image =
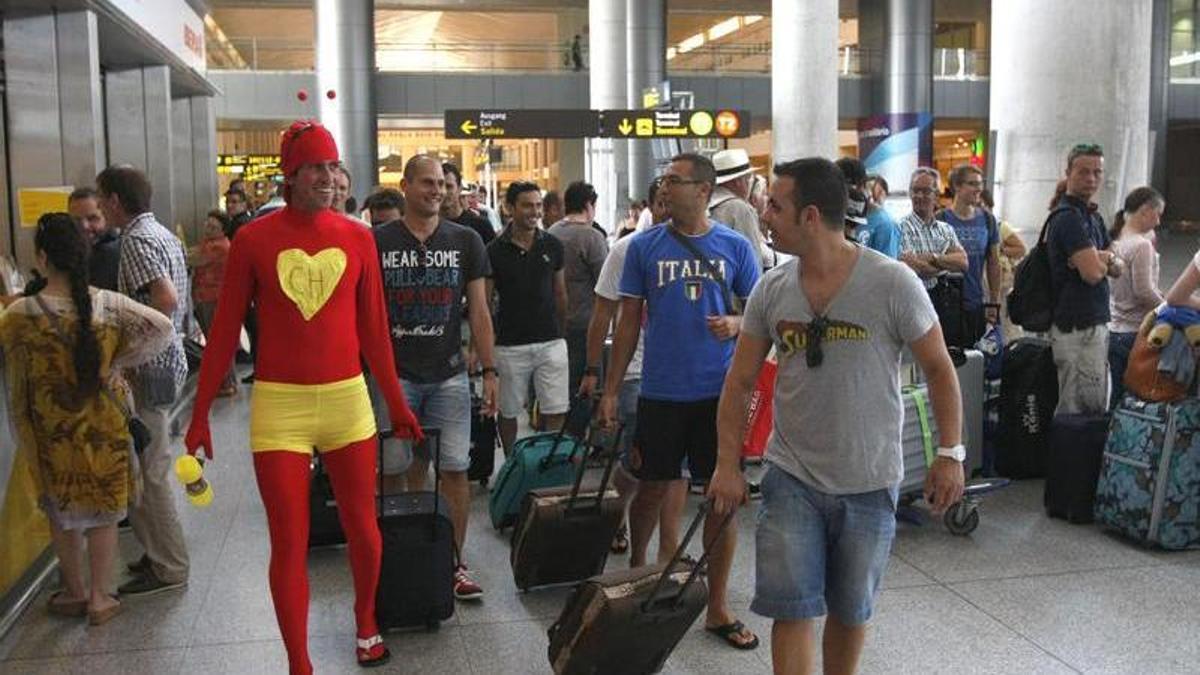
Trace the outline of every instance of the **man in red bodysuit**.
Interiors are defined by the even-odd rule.
[[[299,121],[283,133],[280,164],[284,174],[286,207],[243,226],[232,246],[199,381],[193,416],[185,441],[189,454],[202,448],[213,457],[208,411],[237,345],[240,327],[252,301],[258,314],[259,335],[251,409],[250,440],[257,482],[267,515],[271,544],[269,575],[272,598],[293,675],[312,673],[307,646],[308,579],[306,566],[309,519],[310,457],[315,447],[328,470],[346,537],[356,597],[357,659],[362,666],[382,665],[391,657],[380,636],[375,617],[375,598],[380,573],[381,539],[376,520],[375,487],[377,452],[376,428],[360,364],[365,360],[383,393],[396,437],[421,440],[421,429],[407,403],[396,374],[381,281],[380,261],[371,232],[330,208],[339,153],[331,134],[315,121]]]

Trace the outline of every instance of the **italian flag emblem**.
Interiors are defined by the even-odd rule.
[[[685,297],[693,303],[701,299],[703,287],[703,282],[698,280],[688,280],[690,281],[685,281],[684,288]]]

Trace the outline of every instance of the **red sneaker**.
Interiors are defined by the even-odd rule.
[[[361,638],[357,639],[356,655],[358,664],[362,667],[367,668],[382,666],[390,661],[390,652],[384,644],[381,636],[377,634],[375,636],[365,639]]]
[[[474,600],[481,599],[483,595],[483,590],[480,585],[471,578],[469,569],[464,565],[461,564],[456,567],[454,575],[454,585],[453,589],[456,599],[461,600]]]

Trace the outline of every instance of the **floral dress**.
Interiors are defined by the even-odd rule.
[[[93,327],[99,344],[101,381],[115,396],[98,393],[86,397],[80,393],[72,359],[77,322],[71,298],[40,294],[47,309],[57,315],[57,324],[66,334],[65,341],[34,298],[21,298],[0,315],[0,365],[7,389],[10,415],[19,447],[31,468],[41,507],[61,530],[85,529],[114,523],[123,518],[135,485],[131,442],[124,413],[116,401],[129,399],[120,372],[150,360],[170,344],[175,334],[169,318],[118,293],[92,289]]]

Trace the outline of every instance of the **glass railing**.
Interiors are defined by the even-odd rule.
[[[582,50],[580,64],[576,63],[569,43],[549,44],[542,42],[448,43],[404,43],[378,42],[376,50],[376,68],[384,72],[486,72],[490,71],[543,72],[585,70],[591,59],[586,47]],[[208,43],[209,68],[228,70],[312,70],[316,61],[311,41],[251,38]],[[667,69],[676,73],[769,74],[771,67],[771,46],[769,41],[753,43],[709,44],[683,53],[673,49],[667,53]],[[958,49],[935,49],[932,61],[934,79],[985,79],[989,74],[989,54],[985,51]],[[883,52],[850,46],[838,49],[838,68],[840,76],[855,77],[877,74],[883,70]]]

